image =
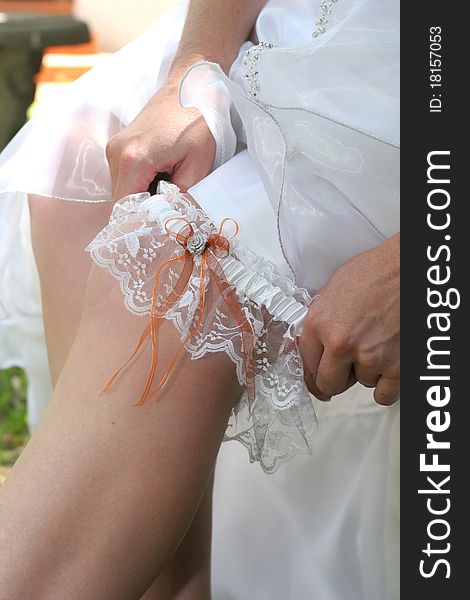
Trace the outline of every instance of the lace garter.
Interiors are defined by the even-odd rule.
[[[312,400],[304,383],[302,361],[295,341],[311,300],[306,290],[296,287],[290,278],[280,274],[273,263],[255,254],[236,240],[237,224],[229,218],[223,221],[218,232],[203,210],[190,201],[175,185],[162,181],[155,196],[146,192],[127,196],[115,204],[108,224],[86,248],[95,263],[108,271],[118,280],[126,308],[133,314],[151,317],[132,359],[148,336],[154,343],[158,321],[164,319],[171,322],[180,335],[181,347],[195,360],[206,354],[223,351],[234,363],[238,380],[244,390],[233,409],[224,439],[236,439],[248,448],[250,461],[258,461],[266,472],[272,472],[295,454],[312,452],[312,436],[316,421]],[[150,378],[139,403],[156,394],[165,384],[171,373],[167,372],[153,392]],[[231,239],[224,232],[233,228]],[[151,361],[158,362],[156,350]]]

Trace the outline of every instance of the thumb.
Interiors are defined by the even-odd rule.
[[[120,171],[113,185],[112,198],[113,203],[123,198],[128,195],[147,191],[148,188],[152,180],[151,172],[147,173],[143,172],[137,168],[132,172],[124,172]]]

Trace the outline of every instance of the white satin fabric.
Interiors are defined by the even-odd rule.
[[[182,102],[200,107],[217,141],[216,170],[190,190],[216,225],[227,215],[238,220],[243,244],[276,263],[281,273],[294,273],[298,284],[315,293],[347,258],[378,244],[398,229],[398,0],[339,0],[335,2],[324,34],[312,40],[320,0],[270,0],[258,17],[253,40],[245,43],[226,78],[214,64],[193,67],[181,87]],[[358,385],[326,405],[315,401],[319,425],[314,457],[297,457],[267,477],[258,466],[248,464],[245,449],[238,444],[223,444],[218,460],[214,500],[213,595],[215,600],[389,600],[398,598],[398,472],[399,406],[386,409],[374,404],[370,390]],[[4,317],[0,331],[0,364],[16,362],[25,365],[33,387],[29,396],[30,422],[33,430],[49,396],[37,280],[28,234],[26,192],[79,201],[104,202],[110,199],[110,179],[104,152],[107,139],[134,118],[166,77],[184,24],[186,1],[171,9],[143,35],[72,85],[66,105],[47,107],[24,127],[0,157],[0,299]],[[261,92],[256,100],[250,96],[242,58],[244,51],[260,40],[277,44],[259,58],[258,81]],[[247,143],[249,151],[232,156]]]

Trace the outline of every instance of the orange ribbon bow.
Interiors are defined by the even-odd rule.
[[[181,216],[168,219],[165,223],[166,232],[175,239],[185,250],[184,254],[163,263],[157,270],[154,277],[150,324],[146,327],[133,353],[108,382],[101,393],[106,394],[118,376],[139,351],[145,341],[150,335],[152,347],[151,364],[145,387],[136,405],[142,405],[147,399],[153,399],[166,385],[186,344],[198,330],[202,322],[206,300],[206,274],[210,277],[214,285],[214,290],[219,293],[232,318],[236,321],[241,335],[241,346],[249,410],[254,399],[254,365],[254,337],[251,325],[244,313],[233,288],[227,281],[219,259],[229,256],[230,246],[229,240],[222,235],[224,224],[229,221],[235,223],[236,229],[233,238],[238,231],[238,225],[234,220],[226,218],[222,221],[218,232],[206,239],[202,234],[196,234],[190,222]],[[186,290],[195,268],[195,255],[200,257],[199,271],[200,285],[199,309],[192,328],[180,345],[172,361],[154,390],[148,398],[157,367],[158,347],[158,330],[165,313],[173,308]],[[164,270],[174,266],[182,262],[181,272],[172,290],[157,305],[157,300],[160,278]],[[173,221],[183,221],[185,224],[177,233],[168,228],[168,224]]]

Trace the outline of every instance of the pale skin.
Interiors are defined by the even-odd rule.
[[[124,362],[141,333],[143,322],[126,311],[114,279],[90,263],[82,249],[108,221],[110,206],[80,206],[32,197],[30,201],[34,250],[40,276],[50,366],[55,390],[41,423],[0,491],[0,600],[13,600],[33,597],[38,600],[150,599],[206,600],[210,598],[210,527],[212,470],[231,409],[240,391],[230,361],[220,354],[184,365],[184,374],[155,402],[133,407],[147,374],[148,356],[143,356],[107,397],[99,398],[100,391],[112,372]],[[227,70],[265,2],[253,0],[192,1],[180,47],[167,83],[157,92],[132,124],[111,139],[107,149],[115,200],[131,192],[145,191],[157,172],[167,171],[184,191],[211,172],[215,143],[199,112],[180,109],[176,95],[179,78],[188,66],[201,58],[217,61]],[[353,259],[336,273],[312,305],[300,343],[310,389],[322,397],[338,392],[357,378],[378,389],[386,365],[396,365],[396,315],[394,307],[397,247],[387,244]],[[177,343],[170,327],[161,332],[162,345],[169,348]],[[341,323],[341,336],[329,337],[328,323]],[[349,285],[346,303],[338,292],[341,285]],[[377,310],[363,318],[365,301]],[[362,281],[368,295],[357,291],[357,281]],[[335,366],[334,357],[341,356],[341,369]],[[344,332],[353,324],[349,338]]]
[[[221,356],[191,364],[185,382],[180,378],[157,403],[137,408],[132,406],[146,376],[145,358],[125,386],[119,386],[104,404],[97,400],[102,383],[126,357],[141,332],[142,320],[129,319],[126,339],[114,339],[107,329],[124,332],[121,323],[130,317],[122,308],[122,299],[104,290],[115,285],[104,272],[93,270],[83,248],[108,221],[111,207],[71,204],[30,197],[33,244],[40,277],[50,368],[55,391],[42,422],[0,491],[0,598],[74,599],[142,599],[209,600],[210,592],[211,473],[231,407],[240,392],[229,360]],[[130,126],[111,140],[107,149],[113,186],[113,201],[132,191],[145,191],[157,172],[168,170],[181,188],[185,190],[210,172],[216,145],[199,112],[180,109],[176,94],[180,75],[198,59],[216,60],[227,70],[265,2],[257,0],[192,1],[179,49],[167,81]],[[105,305],[92,301],[87,311],[85,297],[94,298],[93,286],[107,300]],[[93,364],[93,377],[83,377],[84,364]],[[161,335],[164,346],[172,342],[171,330]],[[193,394],[199,380],[203,395]],[[97,343],[105,342],[102,352],[97,352]],[[198,418],[183,418],[186,410]],[[200,456],[189,465],[188,456]]]

